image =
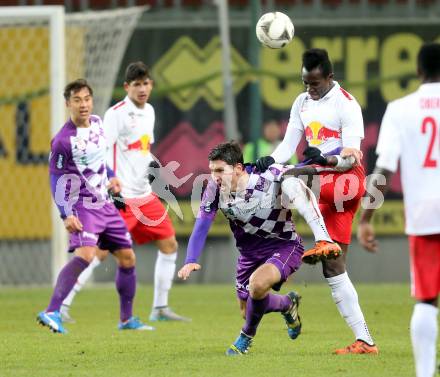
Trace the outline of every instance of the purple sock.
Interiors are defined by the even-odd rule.
[[[252,337],[256,335],[257,328],[264,314],[272,312],[279,312],[286,311],[291,304],[290,298],[286,295],[268,294],[264,299],[258,300],[252,299],[250,295],[247,300],[246,313],[246,320],[245,324],[242,329],[245,334]]]
[[[49,305],[45,311],[48,312],[59,311],[61,305],[63,301],[67,296],[74,286],[80,273],[87,268],[89,264],[87,261],[80,257],[75,256],[66,264],[60,272],[58,276],[57,280]]]
[[[135,266],[127,268],[118,267],[116,274],[116,287],[120,297],[120,321],[124,322],[131,318],[132,316],[133,299],[134,299],[136,288],[136,275]]]
[[[283,312],[288,310],[292,304],[292,302],[288,295],[283,295],[273,294],[269,293],[267,297],[269,297],[269,303],[267,304],[266,311],[265,313],[276,312]]]
[[[264,298],[259,300],[252,299],[250,295],[247,300],[246,313],[246,319],[245,324],[242,329],[245,334],[252,337],[256,335],[257,328],[262,318],[265,313],[270,300],[269,295]]]

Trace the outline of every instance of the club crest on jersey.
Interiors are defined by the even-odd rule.
[[[86,143],[82,138],[78,137],[77,136],[74,140],[74,145],[77,149],[82,151],[86,149],[87,144]]]

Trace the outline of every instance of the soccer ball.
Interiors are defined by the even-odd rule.
[[[282,12],[270,12],[261,16],[256,25],[256,35],[259,41],[264,45],[270,48],[277,49],[285,46],[293,39],[294,33],[294,26],[290,18]]]

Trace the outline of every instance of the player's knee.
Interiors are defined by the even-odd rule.
[[[254,299],[260,299],[264,298],[268,290],[268,286],[262,279],[258,278],[253,278],[251,277],[249,284],[249,292],[250,296]]]
[[[302,189],[301,182],[298,178],[294,177],[290,177],[282,181],[281,187],[283,195],[283,199],[287,201],[293,202],[298,195],[300,194]]]
[[[94,247],[84,246],[86,247],[81,247],[76,249],[75,251],[75,255],[85,260],[89,263],[91,263],[96,254],[96,248]]]
[[[119,252],[116,256],[117,257],[119,266],[125,268],[129,268],[135,266],[136,262],[135,252],[131,249],[124,249]]]
[[[158,246],[161,252],[165,254],[172,254],[176,252],[178,248],[178,244],[177,240],[173,237],[168,239],[160,241],[158,244]]]
[[[283,207],[288,208],[292,206],[295,201],[295,198],[299,197],[304,191],[304,184],[298,178],[290,177],[286,179],[281,183],[281,190],[282,194],[281,198]]]
[[[107,250],[102,250],[98,248],[96,251],[96,256],[101,262],[106,259],[106,258],[108,255],[109,251]]]

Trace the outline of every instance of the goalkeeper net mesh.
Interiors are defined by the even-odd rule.
[[[0,88],[0,178],[1,191],[0,204],[0,284],[46,284],[52,281],[51,262],[56,250],[51,250],[52,227],[51,210],[52,203],[48,181],[48,157],[51,135],[51,108],[50,87],[52,78],[50,69],[51,43],[51,33],[55,32],[50,26],[49,18],[39,15],[24,15],[20,12],[23,7],[17,7],[17,13],[12,17],[0,14],[0,68],[2,84]],[[66,82],[82,77],[87,79],[94,89],[94,113],[102,116],[110,103],[113,89],[122,58],[135,26],[145,8],[135,7],[109,11],[69,14],[65,15],[65,72]]]

